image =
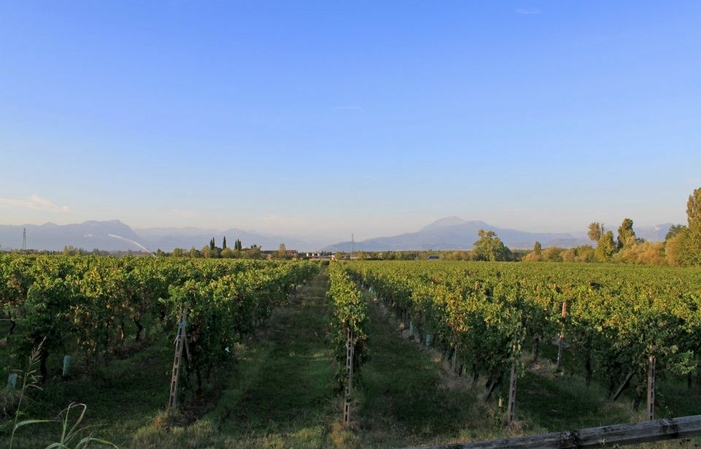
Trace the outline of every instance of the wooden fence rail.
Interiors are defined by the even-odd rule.
[[[556,432],[525,437],[466,443],[457,443],[434,446],[425,446],[405,449],[498,449],[509,448],[532,449],[536,448],[551,449],[599,448],[634,444],[692,437],[701,435],[701,415],[666,419],[629,424],[612,425],[571,431]]]

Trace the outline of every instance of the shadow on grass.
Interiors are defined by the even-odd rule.
[[[362,369],[360,408],[358,415],[362,436],[367,446],[395,446],[415,444],[432,440],[449,440],[459,435],[470,419],[474,395],[468,391],[443,388],[442,370],[426,351],[421,350],[413,341],[402,338],[391,321],[381,310],[380,305],[371,301],[370,312],[370,333],[371,359]]]
[[[328,335],[328,321],[325,292],[325,278],[315,279],[313,284],[305,289],[301,299],[293,306],[276,310],[272,318],[264,341],[257,342],[246,350],[235,375],[230,378],[229,387],[223,394],[215,411],[210,415],[218,424],[220,431],[236,438],[268,444],[261,440],[256,440],[255,435],[282,438],[312,438],[316,441],[326,433],[332,411],[330,407],[334,400],[333,384],[334,370]]]
[[[595,384],[587,388],[582,379],[576,377],[543,375],[528,372],[518,381],[517,398],[517,416],[527,416],[534,426],[547,432],[578,429],[617,423],[625,423],[630,421],[632,415],[623,403],[613,403],[604,399],[604,392],[599,390]]]

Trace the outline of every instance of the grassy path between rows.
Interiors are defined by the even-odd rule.
[[[474,419],[476,413],[483,412],[463,379],[458,379],[444,371],[431,352],[423,349],[413,341],[402,337],[401,327],[379,302],[366,293],[370,306],[370,337],[371,359],[363,368],[360,397],[360,409],[357,415],[359,430],[363,447],[397,447],[433,444],[441,442],[473,439],[484,433],[482,428],[479,434],[466,429],[466,424]]]
[[[332,353],[328,333],[328,315],[326,293],[328,286],[328,278],[320,274],[305,288],[291,306],[277,310],[271,320],[268,334],[260,345],[242,359],[239,377],[240,385],[226,391],[211,416],[217,423],[221,432],[229,435],[239,443],[228,447],[249,447],[254,448],[281,447],[320,448],[329,446],[328,435],[333,419],[334,402]]]
[[[269,322],[257,339],[238,349],[240,360],[227,378],[227,386],[219,395],[214,408],[191,425],[178,429],[150,429],[134,441],[133,447],[160,448],[170,447],[217,448],[313,448],[345,447],[334,441],[334,429],[341,430],[339,443],[343,443],[343,431],[335,422],[340,420],[340,403],[333,390],[334,368],[328,332],[328,315],[326,293],[328,286],[328,277],[322,274],[314,278],[289,305],[275,310]]]

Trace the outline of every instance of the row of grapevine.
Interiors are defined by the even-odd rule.
[[[51,353],[77,353],[83,356],[88,367],[107,360],[127,339],[142,340],[146,324],[174,334],[184,307],[190,308],[187,328],[191,367],[201,386],[201,377],[228,356],[227,350],[269,316],[273,308],[285,301],[296,285],[310,278],[319,267],[309,262],[280,262],[232,260],[182,260],[147,258],[131,258],[0,255],[0,315],[12,320],[8,337],[13,353],[22,357],[41,342],[40,370],[45,377],[48,373],[46,362]]]
[[[367,304],[355,283],[350,278],[341,265],[332,264],[329,269],[329,289],[327,294],[330,300],[331,322],[331,332],[335,358],[338,366],[337,378],[340,388],[345,391],[346,397],[344,408],[344,422],[348,423],[350,419],[350,402],[355,381],[358,377],[360,366],[367,360],[368,354],[367,335],[368,315]]]
[[[485,376],[490,389],[502,382],[525,341],[536,355],[541,342],[554,340],[564,333],[575,363],[569,369],[580,370],[589,381],[595,374],[607,383],[610,395],[627,379],[632,379],[640,400],[645,390],[651,360],[655,360],[658,374],[690,374],[698,370],[701,360],[701,277],[699,270],[652,267],[608,266],[583,267],[558,264],[501,264],[433,262],[357,262],[348,265],[348,270],[394,309],[398,316],[404,317],[419,337],[443,348],[456,362],[456,368],[470,370],[475,378]],[[562,309],[566,301],[568,311],[563,316]]]

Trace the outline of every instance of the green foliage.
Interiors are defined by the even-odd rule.
[[[487,261],[503,261],[510,260],[511,256],[511,252],[496,235],[495,231],[485,231],[481,229],[478,232],[479,240],[475,241],[473,250],[476,260]]]
[[[484,376],[492,382],[503,381],[510,366],[509,360],[520,351],[521,342],[525,341],[532,347],[543,341],[552,341],[563,331],[571,348],[573,364],[568,369],[582,370],[587,383],[597,374],[605,380],[609,392],[620,384],[628,372],[634,371],[634,385],[644,386],[648,356],[658,358],[658,375],[689,373],[701,360],[701,347],[697,340],[701,326],[697,291],[701,288],[700,280],[694,271],[615,265],[511,264],[483,264],[436,262],[430,264],[387,262],[380,265],[356,262],[349,267],[400,316],[408,316],[420,339],[431,334],[432,341],[459,356],[459,362],[477,376]],[[560,307],[564,301],[568,302],[569,312],[563,318]]]
[[[692,232],[701,231],[701,187],[696,189],[695,189],[688,199],[687,204],[687,213],[688,227]]]
[[[547,396],[549,404],[527,409],[525,423],[548,427],[548,417],[566,407],[557,394],[598,408],[604,403],[581,398],[585,388],[569,391],[573,382],[580,384],[578,373],[593,380],[592,389],[618,387],[627,373],[634,369],[633,391],[643,386],[647,356],[658,357],[658,376],[673,378],[696,372],[701,359],[700,281],[697,269],[598,264],[590,265],[399,261],[345,263],[340,267],[351,280],[347,296],[357,300],[358,282],[371,286],[387,307],[373,306],[377,318],[391,320],[384,312],[388,307],[411,322],[423,344],[430,334],[430,345],[439,350],[459,368],[479,377],[469,395],[481,395],[486,380],[505,383],[512,358],[529,361],[519,353],[523,347],[531,349],[549,342],[564,330],[569,346],[564,367],[571,377],[529,374],[519,382],[519,397]],[[234,416],[255,416],[263,427],[241,427],[239,435],[265,435],[271,445],[295,447],[287,435],[304,432],[267,413],[285,413],[258,404],[257,398],[295,402],[294,388],[285,389],[284,397],[268,392],[270,383],[288,379],[290,384],[318,391],[328,386],[328,351],[317,349],[302,352],[300,341],[290,341],[274,352],[258,348],[260,359],[288,356],[284,363],[316,362],[313,369],[327,369],[324,379],[316,381],[285,371],[290,365],[270,362],[241,373],[244,360],[231,372],[221,369],[222,338],[239,339],[257,330],[277,304],[284,304],[294,285],[316,270],[316,264],[235,260],[71,257],[0,256],[0,288],[3,304],[16,304],[3,295],[24,282],[36,299],[65,291],[70,293],[68,314],[52,313],[50,317],[68,317],[70,323],[98,315],[104,325],[78,332],[70,326],[62,332],[65,347],[74,350],[93,337],[98,348],[96,364],[119,349],[121,321],[131,324],[135,317],[158,324],[154,329],[168,329],[158,337],[168,342],[132,364],[138,372],[155,353],[165,354],[166,363],[149,368],[161,374],[172,360],[172,338],[182,305],[196,301],[203,310],[188,319],[189,335],[200,335],[197,345],[214,348],[210,354],[195,354],[206,378],[206,367],[256,385],[255,396],[242,389],[240,406],[221,410],[221,422],[211,421],[211,415],[190,427],[169,428],[142,446],[126,436],[118,436],[138,447],[188,446],[193,447],[255,447],[220,433],[217,426],[236,426]],[[375,349],[377,337],[373,332],[373,360],[384,369],[373,371],[363,364],[363,386],[384,377],[374,390],[364,389],[356,400],[377,409],[359,412],[362,432],[389,428],[395,434],[411,434],[411,445],[477,439],[476,435],[458,434],[460,426],[441,417],[449,414],[454,421],[484,423],[479,416],[466,417],[446,382],[424,374],[424,369],[402,370],[402,379],[391,381],[400,357],[381,359]],[[112,389],[115,398],[130,394],[130,402],[151,401],[163,393],[167,373],[152,390],[124,390],[134,380],[129,374],[124,383],[109,379],[115,371],[104,368],[96,377],[81,379],[80,387],[67,387],[76,380],[50,380],[51,396],[82,403],[100,390],[100,397],[88,410],[109,409],[101,388]],[[318,421],[332,422],[325,410],[336,407],[328,398],[304,392],[305,402],[296,409],[300,421],[320,417]],[[155,415],[158,405],[140,415],[129,409],[129,432],[122,421],[98,414],[100,422],[117,422],[110,436],[131,434]],[[276,326],[297,326],[296,338],[305,336],[319,344],[328,338],[324,328],[288,321],[276,313]],[[31,337],[24,297],[12,312],[20,322],[8,346]],[[72,406],[60,419],[66,436],[87,423],[85,419],[75,428],[81,407]],[[386,343],[399,356],[419,358],[430,354],[408,344]],[[496,407],[470,396],[464,403],[480,405],[482,414],[493,423]],[[606,415],[588,416],[593,425],[616,422]],[[49,428],[49,424],[27,425],[18,427],[18,439],[33,428]],[[71,448],[79,444],[85,432],[65,443]],[[445,404],[432,415],[425,403]],[[329,429],[320,424],[313,430],[324,436]],[[561,304],[566,300],[570,311],[563,319]],[[130,337],[136,339],[133,325],[123,328]],[[204,328],[227,327],[217,334]],[[288,337],[275,334],[275,345]],[[47,277],[62,279],[63,283],[47,282]],[[386,333],[398,336],[395,325]],[[32,421],[25,414],[16,421]],[[121,406],[111,413],[125,414]],[[34,318],[42,317],[34,307]],[[325,317],[325,310],[313,313]]]
[[[540,242],[536,241],[534,245],[533,251],[527,254],[521,261],[528,262],[539,262],[543,260],[542,251],[542,246]]]
[[[595,250],[592,246],[588,245],[582,245],[575,248],[571,248],[566,250],[562,253],[562,258],[564,262],[583,262],[588,263],[595,262]]]
[[[666,265],[668,260],[665,260],[664,243],[662,242],[650,242],[646,241],[641,243],[637,243],[621,250],[614,258],[615,261],[625,263],[639,264],[656,265]]]
[[[358,288],[341,265],[337,264],[332,264],[329,269],[330,285],[327,294],[330,302],[332,338],[335,357],[338,365],[337,378],[341,390],[345,388],[348,381],[346,373],[346,348],[348,332],[352,332],[352,344],[354,348],[353,370],[354,383],[360,376],[360,368],[367,361],[369,353],[367,328],[368,324],[368,315],[367,304]]]
[[[611,262],[616,251],[616,245],[614,241],[613,232],[611,231],[606,231],[601,237],[598,242],[595,254],[597,261],[602,262]]]
[[[677,235],[686,228],[686,226],[679,224],[677,225],[672,225],[668,231],[665,237],[665,242],[669,241],[670,240]]]
[[[9,449],[12,449],[17,429],[27,424],[28,420],[18,421],[22,415],[22,406],[29,389],[41,389],[38,376],[36,374],[36,366],[39,362],[42,346],[44,342],[40,342],[38,346],[34,349],[29,357],[28,367],[25,371],[15,374],[21,374],[21,385],[16,396],[16,404],[12,404],[14,407],[14,416],[9,446]]]
[[[537,257],[538,256],[540,255],[542,250],[542,244],[541,246],[540,242],[536,241],[534,245],[534,247],[533,251]]]
[[[605,232],[604,224],[599,222],[592,222],[589,226],[587,235],[593,241],[597,242],[601,239]]]
[[[184,306],[189,306],[191,313],[188,330],[192,355],[191,372],[197,376],[199,390],[209,373],[231,361],[228,350],[244,336],[249,334],[269,316],[272,309],[285,302],[295,286],[314,274],[319,267],[309,262],[220,261],[200,259],[136,258],[41,256],[13,256],[0,256],[0,291],[3,295],[3,313],[12,315],[18,323],[9,340],[11,352],[17,356],[25,356],[43,340],[39,354],[39,369],[44,378],[54,375],[46,366],[49,356],[60,351],[80,351],[88,368],[93,374],[105,366],[130,336],[139,342],[143,337],[145,322],[158,322],[167,329],[178,322]]]
[[[45,341],[41,341],[30,356],[27,370],[21,373],[21,385],[18,391],[17,400],[9,445],[9,449],[13,447],[17,430],[29,426],[55,422],[55,420],[37,419],[20,419],[23,414],[22,406],[30,389],[41,390],[39,378],[36,374],[36,365],[40,362]],[[86,428],[79,427],[84,417],[87,408],[86,404],[72,404],[62,411],[63,418],[61,422],[62,429],[59,441],[49,444],[46,448],[70,449],[75,440],[85,433]],[[77,441],[73,447],[75,449],[86,447],[92,442],[117,448],[113,443],[90,436],[86,436]],[[69,416],[71,411],[76,408],[82,408],[80,415],[72,425]]]
[[[407,316],[417,338],[430,344],[440,344],[461,358],[461,365],[468,367],[475,376],[483,375],[494,385],[503,385],[511,366],[511,361],[520,353],[525,330],[523,323],[533,323],[532,330],[536,332],[544,332],[534,319],[535,309],[524,309],[519,293],[520,287],[518,283],[512,284],[502,282],[497,278],[488,278],[463,269],[464,265],[435,262],[424,264],[395,262],[378,265],[365,265],[353,264],[348,267],[364,283],[372,287],[379,297],[400,316]],[[470,264],[470,267],[480,266],[493,267],[484,264]]]
[[[84,404],[80,403],[71,403],[62,413],[63,417],[61,421],[61,428],[62,430],[60,440],[54,443],[48,445],[45,449],[51,449],[55,448],[60,449],[77,449],[90,446],[94,443],[101,445],[117,448],[117,446],[107,440],[96,438],[91,436],[87,436],[80,438],[81,434],[85,433],[86,429],[79,427],[83,420],[88,407]],[[81,414],[72,423],[70,415],[77,408]],[[33,425],[33,422],[28,423]]]
[[[698,188],[689,196],[687,204],[687,212],[688,226],[677,225],[671,228],[666,237],[666,242],[665,251],[669,265],[682,266],[701,266],[701,188]]]
[[[620,250],[634,246],[637,242],[635,233],[633,229],[633,220],[629,218],[625,218],[622,223],[618,228],[617,245],[618,250]]]

